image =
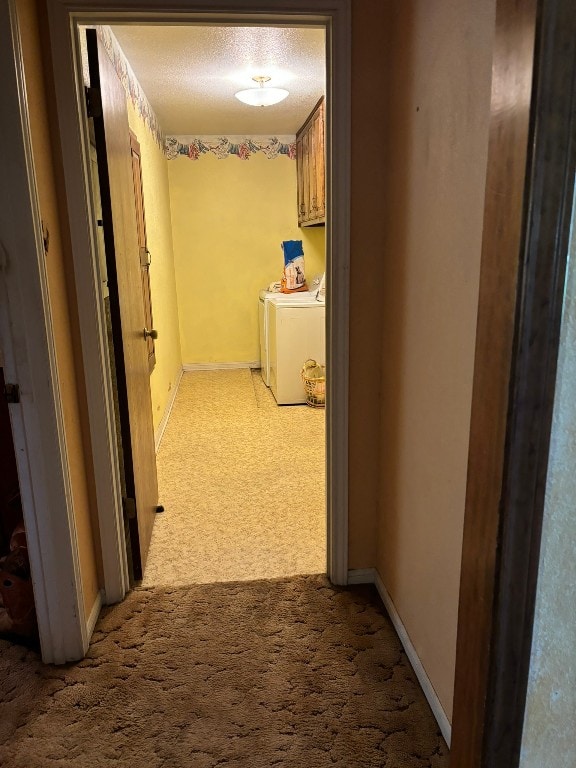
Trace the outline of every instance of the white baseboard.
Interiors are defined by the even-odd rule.
[[[359,584],[374,584],[375,580],[376,568],[368,568],[366,569],[359,569],[349,570],[347,583],[350,585]]]
[[[449,748],[451,741],[451,725],[404,625],[398,613],[377,569],[373,568],[349,570],[348,575],[348,584],[371,584],[375,585],[410,662],[443,736]]]
[[[89,616],[86,622],[86,626],[87,644],[89,644],[91,638],[102,608],[103,602],[103,591],[98,591],[95,601]]]
[[[183,364],[183,368],[184,372],[207,370],[248,369],[261,368],[261,363],[258,359],[257,361],[241,362],[230,362],[226,363],[222,362],[204,363],[191,363]]]
[[[166,405],[164,413],[155,433],[155,450],[158,454],[159,447],[171,413],[182,377],[183,369],[181,368],[177,374],[177,378],[173,385],[170,397]]]

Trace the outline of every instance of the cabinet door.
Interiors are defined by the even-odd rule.
[[[304,220],[305,207],[304,198],[304,180],[303,157],[303,138],[298,136],[296,144],[297,181],[297,193],[298,215],[298,224],[301,225]]]
[[[313,134],[314,174],[315,198],[312,202],[313,214],[313,218],[325,218],[325,147],[324,132],[325,128],[324,119],[324,105],[322,102],[313,120]]]
[[[305,223],[309,221],[311,217],[311,203],[310,180],[310,157],[311,153],[310,138],[310,133],[307,129],[302,136],[302,165],[303,187],[303,209],[302,222]]]
[[[309,212],[308,221],[314,221],[317,217],[318,200],[317,183],[317,172],[316,167],[317,163],[316,154],[316,146],[314,126],[316,121],[313,118],[309,125],[308,131],[309,165],[308,169],[309,177]]]

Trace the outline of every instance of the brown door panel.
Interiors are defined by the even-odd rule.
[[[117,374],[117,381],[126,481],[127,508],[129,517],[135,578],[141,578],[146,560],[158,501],[157,481],[148,360],[148,345],[143,333],[146,321],[142,296],[138,228],[134,201],[132,163],[125,91],[105,50],[98,39],[96,30],[87,30],[88,51],[91,87],[100,91],[101,114],[94,114],[94,123],[102,203],[102,212]]]

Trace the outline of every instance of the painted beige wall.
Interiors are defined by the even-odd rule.
[[[47,23],[36,0],[17,0],[17,10],[21,31],[35,173],[38,189],[41,217],[50,234],[49,249],[46,260],[50,306],[55,338],[56,356],[61,392],[66,444],[70,468],[72,495],[79,547],[79,559],[82,576],[86,615],[91,613],[99,588],[100,549],[97,520],[91,518],[95,510],[95,495],[91,462],[87,408],[83,383],[83,370],[78,331],[77,308],[74,288],[70,246],[60,225],[60,216],[64,216],[59,157],[53,153],[52,134],[56,129],[50,121],[52,96],[45,78],[47,63],[41,52],[39,29]]]
[[[576,742],[574,738],[576,707],[576,561],[575,553],[576,521],[573,504],[576,497],[576,446],[574,440],[576,428],[576,240],[573,234],[563,315],[545,505],[532,650],[520,768],[539,768],[548,765],[558,768],[572,768],[576,763]],[[576,211],[573,216],[573,232],[576,219]]]
[[[250,362],[259,361],[258,298],[259,290],[281,277],[283,268],[282,240],[299,239],[303,241],[307,279],[324,270],[324,228],[297,228],[296,163],[284,155],[271,160],[262,154],[255,154],[246,161],[233,156],[221,160],[208,153],[196,161],[181,157],[168,161],[175,263],[183,363]]]
[[[162,150],[129,99],[128,99],[129,125],[140,143],[142,180],[145,210],[148,248],[152,256],[150,279],[154,327],[160,334],[155,344],[156,365],[150,379],[154,426],[155,431],[163,417],[174,386],[180,373],[182,364],[177,299],[175,277],[167,161]]]
[[[387,178],[383,211],[386,231],[383,237],[381,391],[380,497],[377,568],[449,719],[452,712],[459,588],[473,371],[487,149],[495,3],[470,0],[391,2],[388,99],[385,135]]]

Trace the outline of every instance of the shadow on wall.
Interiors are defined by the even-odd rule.
[[[391,44],[388,49],[387,109],[384,128],[385,164],[383,183],[386,212],[386,226],[383,242],[384,255],[381,294],[383,331],[381,351],[382,369],[380,443],[379,529],[386,518],[386,552],[395,552],[399,549],[398,534],[398,515],[402,504],[401,489],[404,467],[403,456],[405,449],[403,444],[406,402],[406,384],[405,380],[408,321],[407,313],[408,295],[408,261],[406,257],[409,246],[408,237],[412,205],[410,181],[413,155],[413,132],[409,130],[417,108],[413,91],[413,54],[414,10],[413,3],[409,0],[402,4],[401,13],[395,10],[390,13]],[[393,566],[387,573],[386,587],[392,596],[396,585]],[[382,543],[380,539],[377,563],[381,560]]]
[[[377,536],[380,501],[381,401],[382,328],[383,306],[400,287],[385,282],[385,263],[388,251],[387,235],[391,204],[402,190],[390,190],[388,123],[391,117],[388,112],[390,69],[390,3],[379,0],[362,0],[352,5],[352,64],[351,261],[350,286],[349,473],[350,477],[349,500],[349,569],[360,569],[375,566],[377,557]]]
[[[412,153],[410,133],[407,128],[412,118],[412,2],[402,3],[402,15],[393,9],[393,3],[376,0],[364,0],[353,19],[352,86],[352,161],[350,367],[350,569],[378,565],[379,527],[383,508],[389,512],[397,509],[401,446],[400,418],[404,407],[403,371],[406,328],[406,263],[409,199],[409,164]],[[389,535],[394,536],[394,527],[390,526]]]

